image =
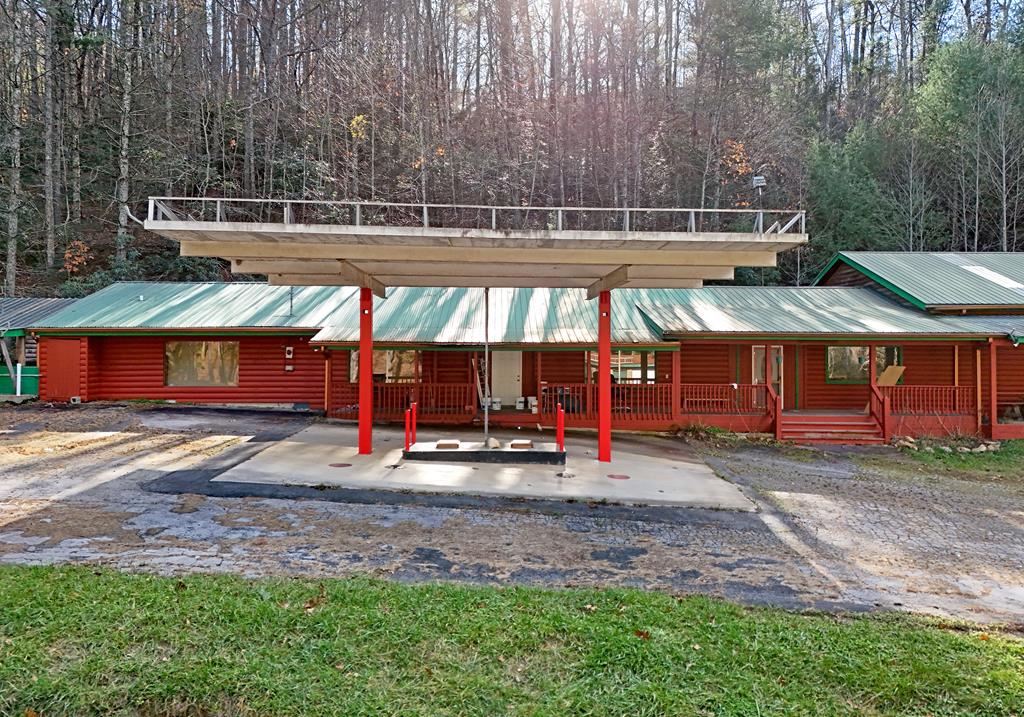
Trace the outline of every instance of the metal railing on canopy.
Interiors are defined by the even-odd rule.
[[[513,206],[387,202],[188,197],[150,197],[148,211],[148,221],[235,223],[268,223],[309,225],[385,226],[520,231],[720,232],[749,233],[760,235],[806,234],[805,212],[797,210],[625,207]]]

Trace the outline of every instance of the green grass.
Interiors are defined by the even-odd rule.
[[[903,450],[904,454],[929,467],[946,469],[957,473],[983,475],[996,474],[1006,476],[1024,476],[1024,440],[1002,441],[999,451],[980,453],[961,453],[957,452],[947,453],[936,448],[934,452]],[[975,441],[968,445],[976,445]]]
[[[231,577],[163,578],[78,568],[28,568],[0,567],[0,715],[42,715],[573,715],[1011,715],[1024,713],[1024,645],[1004,635],[950,629],[906,616],[837,617],[738,607],[721,601],[628,590],[550,590],[407,585],[358,579],[318,582],[294,580],[247,581]]]

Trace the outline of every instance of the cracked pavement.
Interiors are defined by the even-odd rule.
[[[362,574],[393,580],[560,586],[619,586],[713,595],[743,603],[830,610],[904,610],[941,614],[977,621],[1021,622],[1024,618],[1024,476],[990,482],[927,474],[888,448],[814,451],[741,442],[733,444],[685,443],[679,438],[644,436],[616,438],[661,453],[698,452],[718,474],[738,485],[760,508],[754,513],[687,508],[643,507],[389,493],[261,489],[229,496],[209,478],[316,420],[301,415],[141,405],[95,404],[67,409],[37,404],[0,410],[0,562],[11,564],[85,563],[166,574],[228,572],[245,576],[298,575],[317,578]]]

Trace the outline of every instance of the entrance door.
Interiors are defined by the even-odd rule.
[[[503,407],[514,407],[516,399],[523,396],[522,387],[522,351],[493,351],[489,354],[491,362],[491,375],[492,397],[502,399]]]
[[[78,339],[64,339],[46,338],[46,353],[45,378],[47,389],[47,400],[68,401],[72,396],[81,396],[80,371],[80,343]]]
[[[762,384],[769,383],[778,396],[781,402],[783,398],[783,346],[772,346],[758,345],[752,347],[752,375],[754,384]]]

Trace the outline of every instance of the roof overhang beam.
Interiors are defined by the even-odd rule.
[[[196,240],[181,240],[181,256],[226,257],[237,259],[344,259],[356,264],[367,261],[395,261],[395,253],[400,253],[402,261],[473,263],[505,263],[587,265],[597,264],[642,266],[761,267],[776,266],[776,251],[769,249],[596,249],[583,251],[578,249],[528,248],[434,247],[413,245],[397,247],[388,245],[244,241],[237,242]]]
[[[302,275],[279,273],[268,274],[268,284],[275,286],[354,286],[370,289],[373,294],[381,298],[386,298],[386,285],[381,281],[343,261],[337,263],[336,274],[310,274]]]
[[[382,275],[377,278],[383,285],[413,287],[473,288],[483,285],[494,288],[588,288],[592,283],[592,279],[582,278],[561,278],[516,276],[512,277],[506,276],[440,277],[423,276],[419,277]],[[273,273],[267,275],[269,283],[276,286],[348,286],[354,283],[343,275],[314,274],[295,274]],[[704,283],[699,279],[639,279],[627,283],[623,288],[700,288]]]

